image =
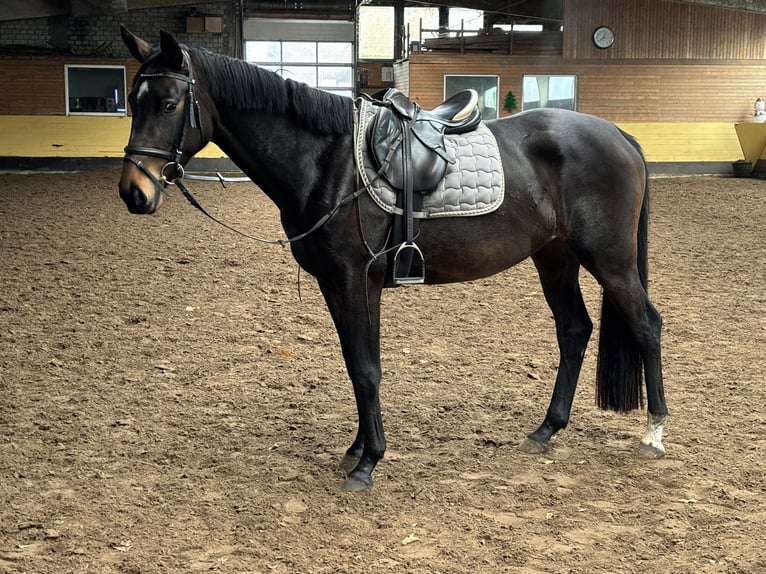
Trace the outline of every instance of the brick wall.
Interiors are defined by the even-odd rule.
[[[238,54],[236,27],[237,16],[233,2],[206,3],[195,4],[196,12],[223,15],[224,31],[220,34],[209,33],[187,34],[185,30],[185,19],[190,10],[188,6],[169,7],[157,9],[131,10],[125,13],[106,16],[80,17],[54,17],[0,22],[0,47],[6,53],[16,51],[9,50],[9,46],[22,46],[29,49],[48,50],[55,48],[62,52],[80,56],[125,57],[129,55],[120,37],[119,26],[124,23],[130,30],[153,43],[158,43],[160,28],[174,34],[179,41],[219,53]]]
[[[0,46],[25,46],[50,48],[49,41],[51,37],[49,22],[49,18],[35,18],[37,19],[17,20],[0,22]]]

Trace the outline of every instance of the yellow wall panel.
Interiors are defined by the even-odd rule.
[[[652,162],[715,161],[733,161],[740,158],[742,153],[733,123],[677,123],[673,122],[661,123],[618,122],[619,127],[634,136],[641,145],[647,160]]]
[[[130,134],[131,118],[126,117],[68,116],[22,116],[0,115],[0,156],[31,157],[121,157]],[[210,144],[196,156],[208,158],[221,158],[226,156],[215,144]]]
[[[121,157],[129,136],[131,118],[79,116],[0,116],[0,156],[33,157]],[[619,126],[638,140],[644,150],[648,162],[670,162],[733,161],[742,157],[742,152],[733,123],[665,123],[619,122]],[[214,144],[210,144],[197,155],[204,158],[222,158],[226,155]]]

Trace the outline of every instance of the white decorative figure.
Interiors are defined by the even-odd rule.
[[[754,114],[753,112],[754,121],[758,122],[762,122],[766,121],[766,104],[760,96],[755,100],[754,107]]]

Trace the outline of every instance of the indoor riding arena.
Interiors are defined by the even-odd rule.
[[[557,364],[555,329],[533,266],[527,262],[489,279],[446,286],[404,287],[384,292],[382,336],[382,399],[389,446],[369,493],[341,493],[339,462],[355,431],[354,401],[332,323],[314,280],[297,269],[288,249],[251,242],[211,223],[175,193],[156,217],[130,216],[116,194],[117,170],[68,173],[3,174],[2,205],[2,505],[2,567],[9,572],[462,572],[760,572],[766,565],[761,537],[764,529],[764,371],[766,255],[759,246],[765,209],[763,180],[722,177],[662,178],[651,181],[650,292],[664,317],[664,362],[669,409],[665,459],[643,460],[634,453],[645,414],[605,414],[594,405],[594,346],[587,354],[571,422],[547,453],[533,457],[516,447],[544,416]],[[281,232],[274,206],[250,184],[194,186],[206,207],[240,227],[278,238]],[[594,318],[600,304],[597,284],[583,280],[586,302]]]
[[[762,239],[766,209],[766,116],[757,98],[766,96],[766,10],[744,0],[698,1],[645,0],[626,9],[618,0],[519,2],[318,2],[310,11],[299,3],[160,0],[62,3],[10,1],[0,13],[0,572],[39,574],[84,573],[254,573],[583,574],[602,573],[755,574],[766,572],[766,386],[766,253]],[[594,326],[568,421],[543,452],[530,454],[519,447],[545,419],[560,364],[556,326],[532,259],[486,278],[440,285],[404,285],[383,290],[380,323],[380,402],[388,445],[369,489],[347,493],[340,464],[357,433],[357,404],[335,327],[317,279],[297,264],[292,247],[258,241],[286,239],[277,206],[212,142],[195,156],[180,181],[221,225],[190,205],[177,185],[168,185],[162,204],[153,215],[132,215],[119,193],[134,113],[124,104],[140,66],[121,37],[120,24],[155,45],[165,29],[181,41],[268,67],[292,67],[302,82],[314,68],[317,89],[353,96],[396,87],[429,110],[462,88],[476,89],[482,118],[507,123],[537,107],[565,107],[604,118],[636,137],[648,162],[648,294],[662,317],[662,368],[669,415],[662,439],[666,456],[648,459],[638,448],[647,426],[647,405],[623,414],[598,409],[596,380],[602,287],[585,269],[580,272],[583,298]],[[347,81],[342,61],[321,61],[348,40],[352,54]],[[391,53],[364,35],[391,22]],[[109,97],[75,92],[123,76]],[[454,237],[482,254],[483,237]],[[307,62],[306,44],[314,43],[318,61]],[[503,108],[512,92],[517,109]]]

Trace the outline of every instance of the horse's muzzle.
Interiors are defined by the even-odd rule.
[[[121,198],[126,205],[130,213],[137,214],[151,214],[155,212],[159,204],[158,198],[160,194],[156,193],[149,197],[139,186],[133,183],[124,186],[122,185],[119,186],[119,193]]]

